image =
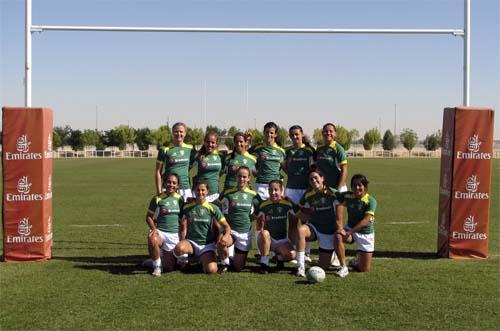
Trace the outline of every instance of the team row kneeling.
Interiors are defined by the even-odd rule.
[[[190,258],[198,258],[205,273],[240,271],[244,268],[253,242],[252,219],[257,219],[257,243],[260,254],[260,272],[264,274],[269,272],[270,255],[273,251],[278,269],[282,268],[284,263],[293,259],[297,261],[296,276],[305,277],[305,242],[318,241],[319,251],[318,265],[325,270],[329,269],[332,255],[335,251],[340,262],[340,266],[336,272],[339,277],[346,277],[349,272],[346,262],[344,243],[357,243],[357,256],[348,264],[352,269],[365,272],[370,270],[371,260],[374,249],[374,218],[377,201],[367,193],[368,181],[364,175],[354,175],[351,180],[351,191],[341,193],[326,185],[325,178],[321,171],[317,169],[311,171],[309,175],[310,188],[302,197],[297,206],[283,195],[282,181],[274,180],[269,183],[269,200],[262,200],[259,195],[248,187],[252,171],[244,166],[237,171],[237,187],[224,191],[217,201],[213,203],[207,201],[208,189],[207,183],[201,180],[196,183],[193,189],[195,198],[186,202],[177,192],[180,180],[176,174],[167,174],[162,177],[164,192],[152,198],[147,212],[146,221],[149,227],[148,242],[154,276],[160,276],[162,271],[187,270]],[[345,227],[343,221],[344,209],[347,209],[348,221]],[[219,257],[220,265],[216,264]]]

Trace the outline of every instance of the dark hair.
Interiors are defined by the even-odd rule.
[[[351,187],[355,185],[355,183],[361,183],[367,190],[369,182],[364,174],[355,174],[351,179]]]
[[[283,184],[281,180],[277,180],[278,179],[274,180],[271,180],[268,185],[269,188],[272,184],[279,184],[280,188],[283,189]]]
[[[205,185],[207,188],[208,190],[208,185],[207,181],[206,181],[202,179],[197,179],[199,180],[195,180],[195,182],[193,186],[193,189],[199,186],[200,185]]]
[[[249,167],[245,166],[240,166],[237,171],[238,173],[241,170],[246,170],[248,172],[249,176],[250,177],[252,173]]]
[[[316,173],[320,175],[321,177],[325,179],[326,178],[324,173],[316,166],[312,166],[308,176],[308,181],[310,180],[310,176],[312,173]],[[323,190],[326,187],[328,187],[324,179],[323,186]],[[309,182],[309,187],[311,187],[310,183]]]
[[[174,173],[164,173],[162,176],[162,181],[163,185],[165,184],[168,177],[172,176],[176,178],[178,184],[180,184],[180,180],[178,175]]]
[[[181,122],[176,122],[172,127],[172,131],[173,131],[175,127],[179,126],[183,126],[186,131],[187,131],[187,125],[185,123]]]
[[[299,131],[303,134],[303,130],[301,126],[299,125],[294,125],[289,128],[289,133],[290,135],[293,130],[301,130]],[[308,138],[306,137],[308,136],[303,135],[302,140],[302,143],[306,145],[308,147],[312,148],[312,147]]]
[[[334,130],[337,131],[336,126],[332,123],[327,123],[323,125],[322,130],[326,130],[324,129],[328,126],[333,126]]]
[[[250,136],[246,133],[244,133],[240,131],[236,133],[233,138],[233,144],[234,144],[230,159],[231,158],[232,159],[234,158],[236,153],[235,154],[236,145],[235,143],[237,138],[240,137],[241,137],[244,139],[245,143],[248,143]]]
[[[276,133],[276,137],[275,141],[278,146],[282,146],[282,143],[280,137],[278,136],[278,132],[279,128],[277,124],[273,122],[267,122],[264,126],[264,130],[274,128]]]
[[[205,142],[209,136],[215,136],[217,142],[218,136],[218,134],[214,131],[207,131],[204,138],[204,142],[202,146],[198,152],[198,156],[206,156],[207,154],[207,150],[205,144]]]

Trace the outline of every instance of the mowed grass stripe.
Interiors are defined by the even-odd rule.
[[[54,194],[54,259],[46,263],[0,264],[0,330],[49,329],[197,329],[201,328],[214,329],[437,329],[495,329],[499,323],[500,287],[498,280],[500,258],[499,233],[498,175],[493,180],[490,234],[490,258],[486,260],[452,260],[436,258],[439,159],[350,159],[350,175],[359,172],[366,174],[370,181],[370,192],[378,199],[376,252],[372,272],[366,274],[352,273],[345,279],[339,279],[328,272],[324,284],[310,285],[290,275],[289,270],[264,276],[257,274],[253,260],[248,264],[251,269],[239,274],[213,275],[170,273],[154,279],[139,265],[148,253],[145,241],[147,230],[144,218],[149,199],[154,191],[154,159],[85,159],[81,160],[54,160],[53,190]],[[348,255],[354,255],[354,246],[348,246]],[[499,173],[499,162],[495,160],[495,175]],[[81,228],[74,225],[87,225],[95,227]],[[408,223],[396,226],[390,222]]]

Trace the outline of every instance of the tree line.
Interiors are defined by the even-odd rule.
[[[91,129],[81,130],[75,130],[68,126],[56,126],[53,130],[53,149],[68,145],[74,150],[83,150],[84,146],[95,146],[97,150],[103,150],[107,147],[117,147],[121,150],[125,149],[127,145],[136,144],[139,150],[146,150],[152,145],[159,147],[170,144],[172,137],[170,125],[161,126],[156,129],[142,128],[136,129],[126,125],[119,125],[111,130],[101,131]],[[337,142],[347,150],[354,144],[362,144],[365,150],[371,150],[376,145],[381,144],[384,150],[390,151],[396,148],[401,144],[410,152],[418,142],[418,134],[413,130],[405,127],[399,135],[395,135],[388,129],[382,136],[378,128],[369,129],[362,137],[357,129],[349,130],[341,126],[337,126]],[[213,125],[208,125],[205,129],[188,127],[185,142],[197,146],[203,144],[205,132],[211,131],[216,132],[229,149],[233,148],[232,137],[239,131],[252,131],[252,144],[256,145],[264,141],[263,133],[259,130],[241,130],[232,125],[229,129],[222,129]],[[423,141],[424,147],[429,151],[437,150],[441,143],[441,132],[437,131],[431,135],[427,135]],[[277,140],[284,146],[291,144],[287,128],[279,127]],[[323,141],[320,127],[314,130],[312,138],[305,136],[311,144],[321,145]]]

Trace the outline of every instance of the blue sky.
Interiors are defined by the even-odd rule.
[[[394,111],[396,107],[396,132],[408,127],[416,130],[420,138],[441,128],[443,107],[462,105],[462,38],[444,35],[289,35],[78,32],[45,32],[33,34],[33,106],[51,107],[55,112],[55,125],[69,125],[77,129],[95,128],[97,118],[98,129],[108,129],[121,124],[154,128],[167,122],[183,121],[194,127],[203,127],[206,108],[207,123],[227,128],[233,124],[239,128],[262,127],[265,122],[274,121],[285,128],[298,123],[309,133],[326,122],[333,122],[349,129],[356,128],[362,133],[372,127],[394,130]],[[33,0],[33,25],[168,26],[322,28],[463,28],[463,0],[339,1],[123,1]],[[471,105],[500,109],[500,0],[472,0],[472,18]],[[22,106],[24,102],[24,1],[0,0],[1,53],[0,102],[2,106]],[[495,137],[499,138],[500,127],[497,113]]]

